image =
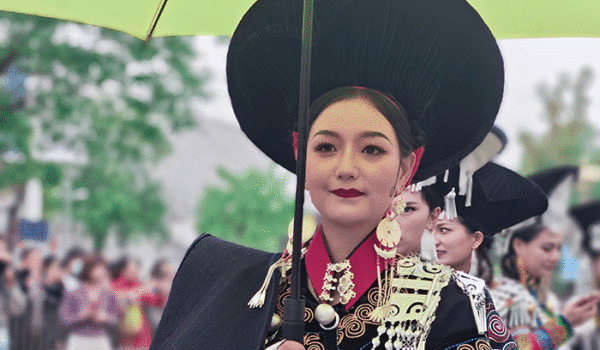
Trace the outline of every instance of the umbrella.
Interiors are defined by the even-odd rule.
[[[53,0],[1,0],[0,10],[31,14],[68,20],[110,28],[125,32],[142,39],[147,39],[152,36],[195,35],[216,35],[231,36],[242,16],[254,2],[254,0],[227,0],[211,1],[189,0]],[[600,11],[600,2],[596,0],[467,0],[476,9],[498,39],[513,38],[572,37],[600,37],[600,25],[598,25],[598,15]]]
[[[244,0],[201,1],[197,0],[105,0],[101,1],[83,0],[58,0],[54,2],[47,0],[4,0],[0,5],[0,10],[24,13],[75,21],[119,30],[148,41],[153,36],[194,35],[231,35],[243,15],[254,1]],[[600,27],[596,24],[600,6],[599,0],[579,0],[575,1],[553,0],[469,0],[470,4],[476,9],[498,39],[508,38],[563,37],[600,37]],[[312,0],[304,0],[298,130],[298,149],[296,203],[292,261],[292,281],[291,296],[286,301],[282,334],[284,338],[302,342],[304,303],[299,294],[300,276],[300,251],[304,195],[304,175],[305,171],[307,119],[309,96],[310,51],[312,35]]]

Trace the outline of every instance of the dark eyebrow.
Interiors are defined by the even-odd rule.
[[[318,135],[322,135],[335,137],[339,137],[339,134],[329,130],[321,130],[317,132],[313,135],[313,138]]]
[[[386,139],[390,144],[392,143],[388,137],[382,133],[381,132],[369,131],[361,134],[361,137],[380,137]]]
[[[363,132],[360,136],[364,138],[380,137],[386,139],[390,144],[392,143],[387,136],[380,132],[372,131],[368,131],[367,132]],[[328,130],[320,130],[313,135],[313,138],[318,135],[322,135],[335,137],[339,137],[339,134],[335,132]]]

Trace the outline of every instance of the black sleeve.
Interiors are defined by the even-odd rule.
[[[270,264],[278,260],[276,255],[252,249],[221,240],[209,235],[201,235],[189,248],[176,274],[168,301],[151,346],[150,350],[239,349],[259,349],[264,347],[264,341],[273,310],[276,290],[275,284],[271,283],[265,307],[251,310],[247,304],[256,291],[260,288]],[[278,280],[278,276],[274,276],[273,281]]]
[[[454,281],[450,281],[448,285],[441,291],[441,298],[436,313],[436,317],[431,326],[431,329],[426,341],[426,350],[441,350],[452,349],[462,344],[470,344],[479,340],[481,341],[485,340],[485,335],[478,334],[477,328],[469,298]]]

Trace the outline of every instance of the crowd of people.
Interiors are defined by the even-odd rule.
[[[157,260],[152,267],[147,282],[141,280],[141,263],[135,259],[125,256],[115,261],[108,261],[103,257],[76,247],[71,249],[62,258],[52,254],[44,256],[40,248],[24,246],[10,250],[6,237],[0,237],[0,350],[71,350],[90,349],[107,350],[120,349],[125,350],[148,349],[170,292],[175,270],[167,260]]]

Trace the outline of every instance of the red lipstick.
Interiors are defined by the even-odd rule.
[[[349,189],[346,189],[341,188],[331,191],[331,192],[340,197],[345,198],[349,198],[358,197],[363,195],[365,194],[353,188]]]

